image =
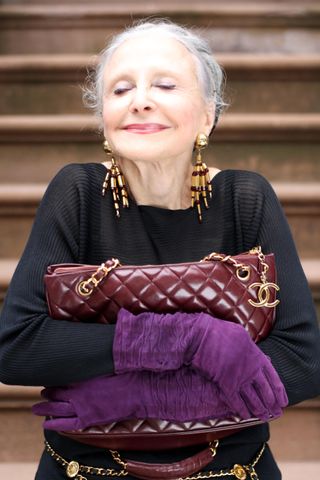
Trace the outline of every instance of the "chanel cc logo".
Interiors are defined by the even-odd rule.
[[[277,300],[273,301],[274,302],[269,303],[271,292],[270,293],[270,288],[277,290],[275,291],[279,291],[279,286],[274,283],[269,282],[263,283],[256,282],[256,283],[251,284],[249,288],[258,288],[257,296],[259,301],[260,302],[255,302],[251,299],[247,301],[253,306],[256,307],[265,307],[272,308],[276,306],[281,301]]]

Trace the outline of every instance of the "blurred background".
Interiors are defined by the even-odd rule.
[[[72,162],[103,162],[104,158],[101,140],[96,132],[96,120],[82,105],[81,89],[86,73],[95,63],[97,53],[104,47],[108,37],[133,21],[148,16],[161,16],[195,28],[207,37],[227,76],[227,97],[230,107],[219,123],[206,158],[208,164],[222,169],[231,168],[250,169],[263,174],[273,185],[286,212],[318,312],[320,308],[320,26],[320,1],[286,0],[268,1],[174,0],[143,1],[139,0],[96,0],[92,2],[83,0],[1,0],[0,5],[0,289],[0,305],[29,233],[37,206],[50,179],[65,164]],[[32,480],[43,442],[40,419],[31,416],[30,407],[39,398],[39,388],[0,385],[0,478]],[[283,470],[283,480],[317,477],[320,466],[320,397],[289,408],[281,419],[271,424],[273,451]]]

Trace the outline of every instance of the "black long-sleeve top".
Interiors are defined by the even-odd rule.
[[[199,260],[212,251],[222,252],[234,255],[248,250],[254,246],[261,245],[264,253],[274,252],[277,267],[280,303],[277,308],[275,327],[267,339],[259,343],[260,348],[270,357],[286,389],[290,404],[315,396],[320,393],[320,350],[319,331],[310,291],[298,257],[287,222],[278,200],[269,183],[257,173],[237,170],[223,170],[212,179],[213,196],[209,209],[203,213],[203,223],[199,224],[195,209],[173,210],[137,204],[130,198],[130,209],[121,210],[121,219],[116,218],[110,192],[102,198],[101,190],[106,170],[103,164],[89,163],[67,165],[52,180],[39,207],[30,236],[9,288],[1,315],[0,330],[0,381],[8,384],[56,386],[62,385],[113,372],[112,350],[114,326],[58,321],[48,317],[43,279],[47,265],[66,262],[98,264],[112,257],[119,258],[122,264],[147,264],[174,263]],[[262,425],[236,435],[241,443],[251,442],[253,430],[256,441],[265,440],[269,430]],[[47,433],[53,442],[59,434]],[[84,446],[77,444],[74,448],[83,451]],[[62,449],[65,442],[58,440]]]

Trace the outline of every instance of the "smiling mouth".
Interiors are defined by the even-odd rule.
[[[131,133],[144,134],[148,134],[157,133],[166,129],[170,127],[164,125],[153,123],[146,123],[144,124],[134,124],[128,125],[125,127],[123,129]]]

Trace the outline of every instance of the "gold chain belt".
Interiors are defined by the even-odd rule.
[[[82,465],[75,461],[74,460],[68,461],[58,454],[53,449],[47,441],[45,441],[45,449],[51,456],[55,460],[63,467],[65,467],[67,477],[77,480],[89,480],[81,474],[83,473],[100,476],[121,477],[127,476],[126,463],[121,458],[119,453],[115,450],[109,450],[112,456],[114,461],[123,467],[122,470],[116,470],[112,468],[102,468]],[[247,465],[235,464],[230,470],[226,470],[201,472],[192,476],[178,479],[179,480],[197,480],[222,477],[227,476],[232,476],[239,480],[244,480],[248,479],[253,480],[259,480],[255,467],[262,456],[266,447],[266,443],[264,443],[261,449],[251,463]]]

